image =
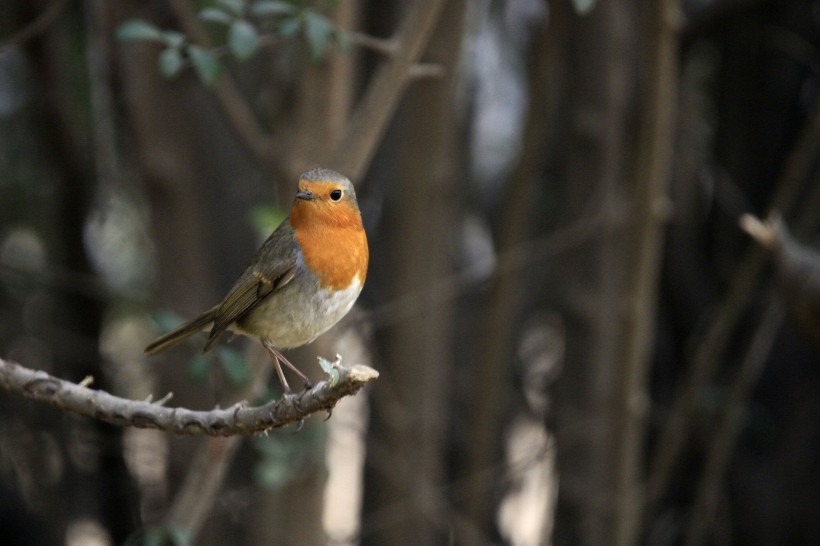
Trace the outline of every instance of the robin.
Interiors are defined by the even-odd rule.
[[[289,215],[268,238],[254,256],[251,263],[235,283],[223,301],[192,320],[159,337],[145,348],[146,354],[153,355],[174,345],[203,330],[210,330],[203,352],[212,348],[221,333],[227,330],[259,339],[269,353],[285,393],[291,392],[282,370],[281,363],[290,368],[310,388],[311,381],[282,355],[281,349],[295,348],[311,342],[338,322],[351,308],[362,290],[368,266],[369,251],[353,186],[347,178],[332,170],[318,168],[302,174],[299,179],[297,192]]]

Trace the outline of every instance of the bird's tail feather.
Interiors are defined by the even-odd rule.
[[[150,343],[144,350],[147,355],[154,355],[168,348],[177,344],[191,336],[201,331],[213,322],[215,315],[220,307],[217,305],[190,321],[181,325],[170,331],[160,336]]]

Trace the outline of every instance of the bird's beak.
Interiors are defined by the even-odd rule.
[[[299,191],[295,194],[297,199],[302,199],[308,201],[312,201],[314,197],[312,193],[310,191],[306,190],[301,190],[303,191]]]

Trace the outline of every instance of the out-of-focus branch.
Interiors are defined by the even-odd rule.
[[[351,43],[357,46],[371,50],[386,56],[391,56],[396,52],[397,44],[395,40],[378,38],[359,32],[352,32],[348,34]]]
[[[498,239],[498,267],[494,273],[483,316],[481,343],[474,372],[478,398],[497,400],[496,404],[478,404],[466,420],[466,431],[471,440],[471,448],[464,464],[467,484],[465,511],[468,518],[475,522],[486,521],[498,509],[488,491],[497,484],[497,476],[489,476],[484,470],[499,465],[502,422],[510,387],[505,380],[509,364],[508,355],[514,351],[514,329],[507,326],[518,322],[528,283],[522,283],[522,268],[513,266],[518,257],[514,251],[530,239],[536,190],[548,159],[544,151],[553,149],[554,131],[563,85],[568,6],[556,2],[548,20],[543,22],[530,47],[528,74],[528,93],[531,98],[523,134],[521,152],[505,186],[500,216]]]
[[[723,483],[747,415],[749,400],[759,380],[785,317],[785,311],[790,311],[813,336],[816,329],[818,304],[820,293],[820,256],[810,248],[801,246],[791,238],[779,214],[774,212],[764,221],[747,214],[740,219],[740,225],[759,245],[771,253],[777,272],[779,288],[787,303],[785,310],[775,290],[769,290],[764,310],[754,332],[739,371],[732,383],[725,409],[717,427],[712,434],[686,533],[685,545],[696,546],[705,543],[716,519]],[[820,185],[815,190],[806,201],[797,223],[798,231],[804,233],[812,232],[817,228],[820,202]]]
[[[769,355],[784,320],[785,311],[789,311],[813,339],[817,330],[818,303],[820,299],[820,255],[811,248],[801,245],[791,237],[779,212],[775,209],[764,222],[748,213],[740,218],[740,227],[750,235],[760,247],[770,254],[776,270],[776,284],[781,297],[777,297],[775,290],[770,290],[765,299],[766,303],[738,373],[732,383],[727,402],[718,426],[712,433],[688,526],[686,531],[685,544],[695,546],[705,543],[715,521],[720,499],[719,495],[743,425],[749,401],[764,369]],[[802,201],[795,227],[797,233],[804,236],[815,231],[820,223],[820,185],[814,184],[811,193]],[[787,304],[784,311],[783,298]]]
[[[630,545],[639,542],[644,502],[643,447],[646,441],[649,412],[649,373],[652,356],[664,231],[670,209],[668,187],[671,173],[678,100],[678,70],[680,4],[678,0],[662,0],[641,2],[645,16],[642,53],[644,70],[640,95],[644,104],[639,124],[634,200],[635,213],[628,225],[630,243],[625,246],[629,256],[629,270],[626,276],[624,323],[623,359],[615,396],[618,415],[612,461],[617,470],[615,474],[616,485],[612,508],[615,513],[613,544]]]
[[[730,342],[736,326],[744,315],[744,311],[754,296],[759,275],[765,264],[765,250],[755,246],[748,251],[743,261],[739,264],[729,292],[723,301],[702,341],[697,345],[687,375],[682,384],[658,439],[656,452],[651,460],[647,497],[647,506],[656,506],[664,494],[690,433],[691,417],[704,389],[714,375],[721,355]],[[777,184],[777,189],[769,204],[769,211],[779,210],[785,213],[791,210],[820,152],[820,102],[817,102],[786,162]]]
[[[247,147],[259,161],[267,165],[271,164],[275,158],[275,146],[271,135],[263,129],[235,82],[228,74],[224,74],[215,82],[213,90],[234,129]],[[169,3],[185,32],[194,43],[202,45],[206,47],[210,46],[210,39],[206,30],[198,18],[194,9],[194,4],[187,0],[169,0]]]
[[[87,380],[77,384],[54,377],[43,371],[35,371],[15,363],[0,359],[0,387],[63,410],[82,414],[116,425],[158,429],[182,435],[209,435],[213,436],[250,435],[299,421],[316,412],[331,410],[342,397],[357,393],[364,385],[378,378],[378,372],[366,366],[356,365],[350,368],[342,367],[338,358],[333,364],[333,377],[298,395],[290,395],[253,408],[242,402],[225,409],[216,408],[209,411],[195,411],[183,408],[168,408],[163,405],[166,399],[156,402],[127,400],[86,386]]]
[[[276,146],[284,176],[288,184],[309,166],[326,157],[336,147],[343,136],[357,97],[361,81],[360,56],[351,52],[350,54],[331,54],[320,61],[309,62],[299,70],[299,77],[293,84],[292,97],[288,108],[277,117],[275,134]],[[359,0],[349,0],[337,4],[329,15],[333,25],[339,28],[357,28],[360,23],[362,9]]]
[[[330,165],[354,179],[360,179],[372,157],[407,84],[420,77],[440,76],[440,68],[418,64],[434,29],[445,0],[420,0],[411,7],[392,39],[381,40],[354,33],[354,43],[377,50],[387,57],[368,85],[362,98],[345,127],[341,138],[336,139],[336,145],[324,155],[322,164]],[[216,83],[213,89],[234,128],[247,146],[260,161],[270,164],[277,158],[275,140],[262,128],[234,82],[224,74]],[[170,4],[185,31],[193,42],[207,46],[210,40],[204,27],[198,19],[191,4],[185,0],[170,0]]]
[[[238,435],[227,437],[208,437],[202,439],[188,467],[184,481],[174,496],[173,502],[165,518],[166,527],[182,533],[190,543],[194,543],[217,497],[243,437]],[[253,350],[248,350],[245,355],[251,366],[251,382],[235,395],[239,398],[250,398],[266,384],[272,373],[272,367],[265,362],[253,357]]]
[[[697,493],[686,532],[685,545],[690,546],[698,546],[708,541],[708,534],[714,524],[727,467],[730,463],[747,414],[749,401],[763,371],[769,355],[782,325],[784,317],[784,310],[772,291],[767,299],[765,311],[752,336],[739,372],[732,385],[722,417],[714,433],[705,458],[705,466],[698,484]]]
[[[9,47],[16,46],[20,46],[46,31],[60,16],[69,0],[54,0],[43,12],[25,27],[0,43],[0,55],[4,54]]]
[[[410,7],[394,37],[387,42],[391,44],[390,54],[374,75],[346,127],[343,136],[323,163],[344,173],[352,179],[360,179],[371,159],[408,82],[412,80],[413,68],[426,48],[446,0],[419,0]]]
[[[199,446],[187,471],[185,482],[177,494],[165,521],[168,528],[180,531],[193,543],[212,508],[215,500],[224,482],[225,476],[230,467],[237,449],[241,443],[243,436],[233,436],[229,437],[211,437],[203,439],[204,443]]]

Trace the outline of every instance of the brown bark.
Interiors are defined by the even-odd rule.
[[[459,0],[447,2],[424,60],[442,65],[446,75],[440,79],[420,81],[410,87],[396,117],[395,130],[390,141],[401,148],[391,169],[391,192],[394,207],[390,212],[389,237],[396,254],[381,259],[392,264],[390,279],[392,292],[399,295],[421,290],[424,298],[423,315],[416,314],[389,327],[384,339],[386,349],[382,369],[386,387],[374,392],[368,453],[363,539],[365,544],[435,544],[444,542],[450,524],[444,492],[447,400],[449,374],[452,360],[450,340],[453,317],[452,300],[436,298],[433,291],[422,289],[453,271],[450,242],[458,224],[459,205],[456,197],[459,181],[458,125],[453,107],[457,64],[459,58],[466,3]]]
[[[647,501],[651,507],[661,500],[671,479],[676,471],[679,460],[691,433],[692,417],[701,394],[716,374],[721,358],[731,342],[736,329],[757,292],[758,277],[766,263],[764,251],[758,247],[751,247],[735,269],[728,291],[714,315],[707,331],[694,349],[690,364],[660,434],[650,465]],[[815,105],[789,153],[778,179],[775,190],[767,206],[769,212],[779,211],[786,214],[794,208],[820,150],[820,103]]]
[[[503,467],[501,458],[505,428],[503,418],[510,405],[512,368],[517,329],[513,325],[518,324],[528,288],[522,278],[530,274],[527,268],[521,267],[521,247],[533,237],[534,215],[538,199],[538,185],[542,181],[549,158],[546,151],[553,149],[560,100],[563,87],[562,69],[565,58],[566,25],[569,6],[555,2],[548,19],[534,38],[530,53],[528,89],[530,100],[522,141],[522,151],[506,185],[500,216],[497,244],[499,260],[483,316],[475,367],[469,370],[473,387],[471,399],[483,402],[470,404],[465,437],[469,439],[464,470],[465,487],[463,513],[486,536],[495,536],[496,489],[503,484],[502,473],[491,471]],[[532,259],[534,254],[527,252],[527,258]]]
[[[598,3],[589,15],[574,18],[570,49],[566,151],[562,167],[569,215],[582,215],[593,209],[608,218],[607,232],[591,244],[569,252],[558,282],[567,329],[566,360],[557,386],[556,423],[560,483],[555,541],[559,544],[634,544],[640,536],[641,472],[648,404],[647,373],[652,347],[662,227],[671,145],[671,124],[674,102],[676,45],[670,19],[673,2],[652,4],[640,20],[640,2],[622,0]],[[637,66],[646,67],[639,84]],[[632,128],[638,123],[636,138]]]

